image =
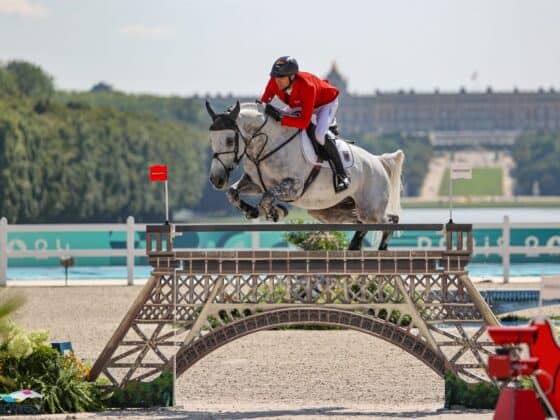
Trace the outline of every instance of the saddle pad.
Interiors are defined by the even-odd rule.
[[[302,151],[306,160],[310,163],[314,165],[320,165],[321,167],[330,168],[328,161],[318,162],[318,157],[311,143],[311,140],[304,129],[301,133],[301,137]],[[352,151],[349,144],[343,140],[337,138],[336,142],[337,148],[342,162],[345,169],[351,168],[354,164],[354,159]]]

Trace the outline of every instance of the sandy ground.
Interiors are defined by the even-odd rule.
[[[439,190],[445,171],[449,166],[449,156],[445,155],[443,156],[432,157],[429,163],[428,171],[422,184],[419,196],[425,200],[434,200],[439,198]]]
[[[432,371],[407,353],[379,339],[352,331],[297,331],[266,331],[247,336],[217,350],[198,363],[178,379],[178,408],[168,410],[112,412],[61,416],[41,416],[45,418],[167,419],[184,418],[208,419],[315,418],[343,419],[350,418],[404,418],[417,417],[435,419],[491,419],[491,412],[442,411],[444,388],[443,381]],[[28,329],[48,329],[51,340],[70,340],[78,358],[96,359],[139,291],[141,287],[113,286],[85,287],[36,287],[10,288],[8,292],[18,291],[26,296],[28,302],[13,316],[16,322]],[[550,313],[560,313],[558,305]]]

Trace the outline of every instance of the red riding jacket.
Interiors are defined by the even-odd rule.
[[[312,74],[300,71],[296,75],[292,85],[292,91],[288,99],[286,93],[278,88],[273,77],[271,77],[261,98],[261,102],[270,102],[276,94],[283,102],[285,102],[292,108],[301,108],[301,114],[299,117],[293,116],[284,116],[281,121],[282,125],[303,129],[307,128],[310,122],[314,109],[333,101],[338,97],[339,91],[327,81],[323,80]]]

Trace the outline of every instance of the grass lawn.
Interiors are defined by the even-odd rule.
[[[465,202],[454,201],[453,206],[455,208],[535,208],[560,208],[560,200],[542,201],[526,201],[522,200],[516,201],[511,200],[497,201],[478,201],[476,198]],[[403,202],[402,207],[405,208],[446,208],[448,205],[448,197],[442,197],[439,201],[413,202]]]
[[[472,168],[472,179],[463,179],[453,180],[453,185],[452,187],[454,196],[499,196],[503,194],[502,187],[503,173],[501,168]],[[449,196],[449,169],[447,169],[444,174],[439,190],[439,196]]]

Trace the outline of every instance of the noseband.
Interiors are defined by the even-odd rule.
[[[265,115],[265,122],[249,137],[245,137],[239,128],[235,119],[230,117],[228,113],[216,115],[210,128],[210,131],[232,130],[235,132],[235,142],[233,150],[222,152],[214,152],[213,159],[217,160],[225,168],[227,175],[238,165],[240,161],[245,155],[256,167],[260,183],[263,191],[267,191],[264,181],[260,166],[261,162],[268,158],[292,141],[302,130],[297,130],[293,135],[272,150],[263,155],[265,147],[268,142],[268,135],[260,131],[265,127],[269,119],[268,115]],[[248,155],[246,151],[252,140],[263,134],[266,138],[263,146],[257,156]],[[227,167],[220,158],[221,155],[233,153],[235,166]],[[239,137],[243,140],[245,147],[243,153],[239,156]]]
[[[221,164],[228,174],[237,166],[238,166],[241,160],[246,154],[247,147],[254,138],[263,134],[261,131],[268,122],[268,116],[265,116],[265,121],[255,132],[251,137],[245,137],[241,132],[235,120],[230,118],[228,114],[220,114],[215,119],[210,127],[210,131],[232,130],[235,134],[233,150],[220,152],[214,152],[212,158],[216,160]],[[220,156],[227,154],[234,154],[233,165],[226,166],[220,157]],[[245,146],[243,153],[239,154],[239,142],[240,136],[243,141]]]

